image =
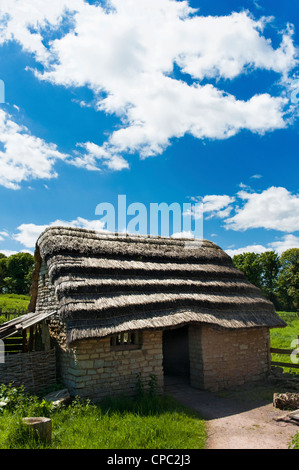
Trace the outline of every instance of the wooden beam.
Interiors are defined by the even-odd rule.
[[[271,365],[274,365],[282,367],[294,368],[299,369],[299,364],[291,363],[285,363],[281,362],[271,361]]]
[[[286,355],[291,355],[289,354],[293,353],[293,350],[291,349],[286,349],[274,348],[270,348],[270,352],[272,353],[276,353]]]

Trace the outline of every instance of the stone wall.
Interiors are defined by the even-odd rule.
[[[234,387],[245,383],[251,381],[263,379],[269,370],[270,359],[269,354],[269,330],[266,328],[247,328],[235,330],[231,329],[217,329],[206,325],[190,327],[189,332],[190,364],[190,381],[192,386],[207,390],[215,391]]]
[[[38,290],[36,303],[35,310],[37,312],[49,312],[56,311],[58,304],[54,288],[51,284],[49,280],[47,269],[45,262],[43,261],[41,264],[39,276],[38,281]]]
[[[38,289],[36,305],[35,312],[57,312],[58,308],[58,301],[55,293],[54,286],[50,283],[49,279],[46,265],[44,260],[41,265],[38,281]],[[54,314],[47,322],[49,328],[49,332],[51,337],[51,345],[56,348],[64,345],[66,341],[66,330],[65,323],[61,321],[58,314]]]
[[[162,331],[144,331],[141,349],[130,349],[120,348],[119,350],[111,349],[109,337],[105,338],[80,340],[73,344],[71,348],[59,351],[59,367],[61,379],[72,395],[77,395],[90,398],[92,400],[97,400],[109,395],[119,395],[124,394],[133,396],[136,392],[137,377],[140,372],[146,390],[151,374],[157,378],[157,393],[163,391],[162,342]]]

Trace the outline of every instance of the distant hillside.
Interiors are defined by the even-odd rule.
[[[30,296],[26,295],[10,294],[0,294],[0,310],[1,308],[4,313],[6,310],[22,309],[26,310],[28,307],[30,299]]]

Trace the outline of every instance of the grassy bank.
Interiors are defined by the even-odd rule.
[[[28,307],[30,299],[30,296],[14,294],[0,294],[0,310],[2,310],[2,312],[6,312],[15,310],[19,311],[26,311]],[[1,311],[0,313],[0,324],[1,324],[7,321],[7,319],[5,315],[1,315]]]
[[[292,312],[277,312],[279,315],[288,325],[284,328],[272,329],[270,334],[271,342],[271,347],[283,349],[292,349],[291,344],[296,339],[299,334],[299,318],[298,313]],[[272,354],[272,361],[291,363],[291,359],[289,355]],[[299,432],[294,437],[292,444],[294,449],[299,449]],[[284,371],[299,375],[299,369],[284,367]]]
[[[22,309],[27,309],[30,300],[30,296],[13,294],[0,294],[0,309],[2,308],[3,311],[7,310]]]
[[[286,349],[292,349],[292,342],[296,339],[299,334],[299,317],[297,313],[291,312],[277,312],[280,317],[288,324],[285,328],[270,329],[271,347],[275,348]],[[290,355],[286,355],[272,354],[272,361],[292,363]],[[294,373],[299,374],[299,369],[284,368],[285,371],[290,371]]]
[[[166,396],[144,396],[135,400],[125,397],[117,399],[107,399],[97,404],[93,404],[87,401],[74,400],[70,405],[54,411],[51,405],[36,397],[27,397],[22,393],[13,388],[11,405],[6,406],[2,414],[0,408],[0,449],[8,449],[40,448],[45,446],[29,437],[22,423],[21,418],[27,416],[45,416],[51,418],[53,428],[51,444],[46,448],[59,449],[201,449],[205,447],[206,438],[205,423],[196,413],[176,402],[173,398]]]

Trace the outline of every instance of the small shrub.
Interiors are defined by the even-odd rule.
[[[138,398],[140,398],[144,396],[144,385],[142,379],[142,375],[140,371],[137,375],[136,390],[137,399]]]
[[[19,387],[15,387],[11,384],[7,386],[3,384],[0,387],[0,401],[6,402],[5,411],[9,412],[13,412],[17,415],[22,416],[42,416],[49,417],[53,409],[53,405],[45,400],[42,400],[37,397],[26,392],[23,386]]]
[[[153,374],[151,374],[149,380],[147,384],[147,391],[145,388],[145,380],[142,379],[142,375],[140,371],[137,375],[136,390],[137,399],[141,398],[145,396],[154,397],[157,393],[157,376]]]
[[[150,397],[152,397],[156,395],[157,391],[157,376],[153,374],[151,374],[150,377],[148,384],[149,389],[148,392]]]

